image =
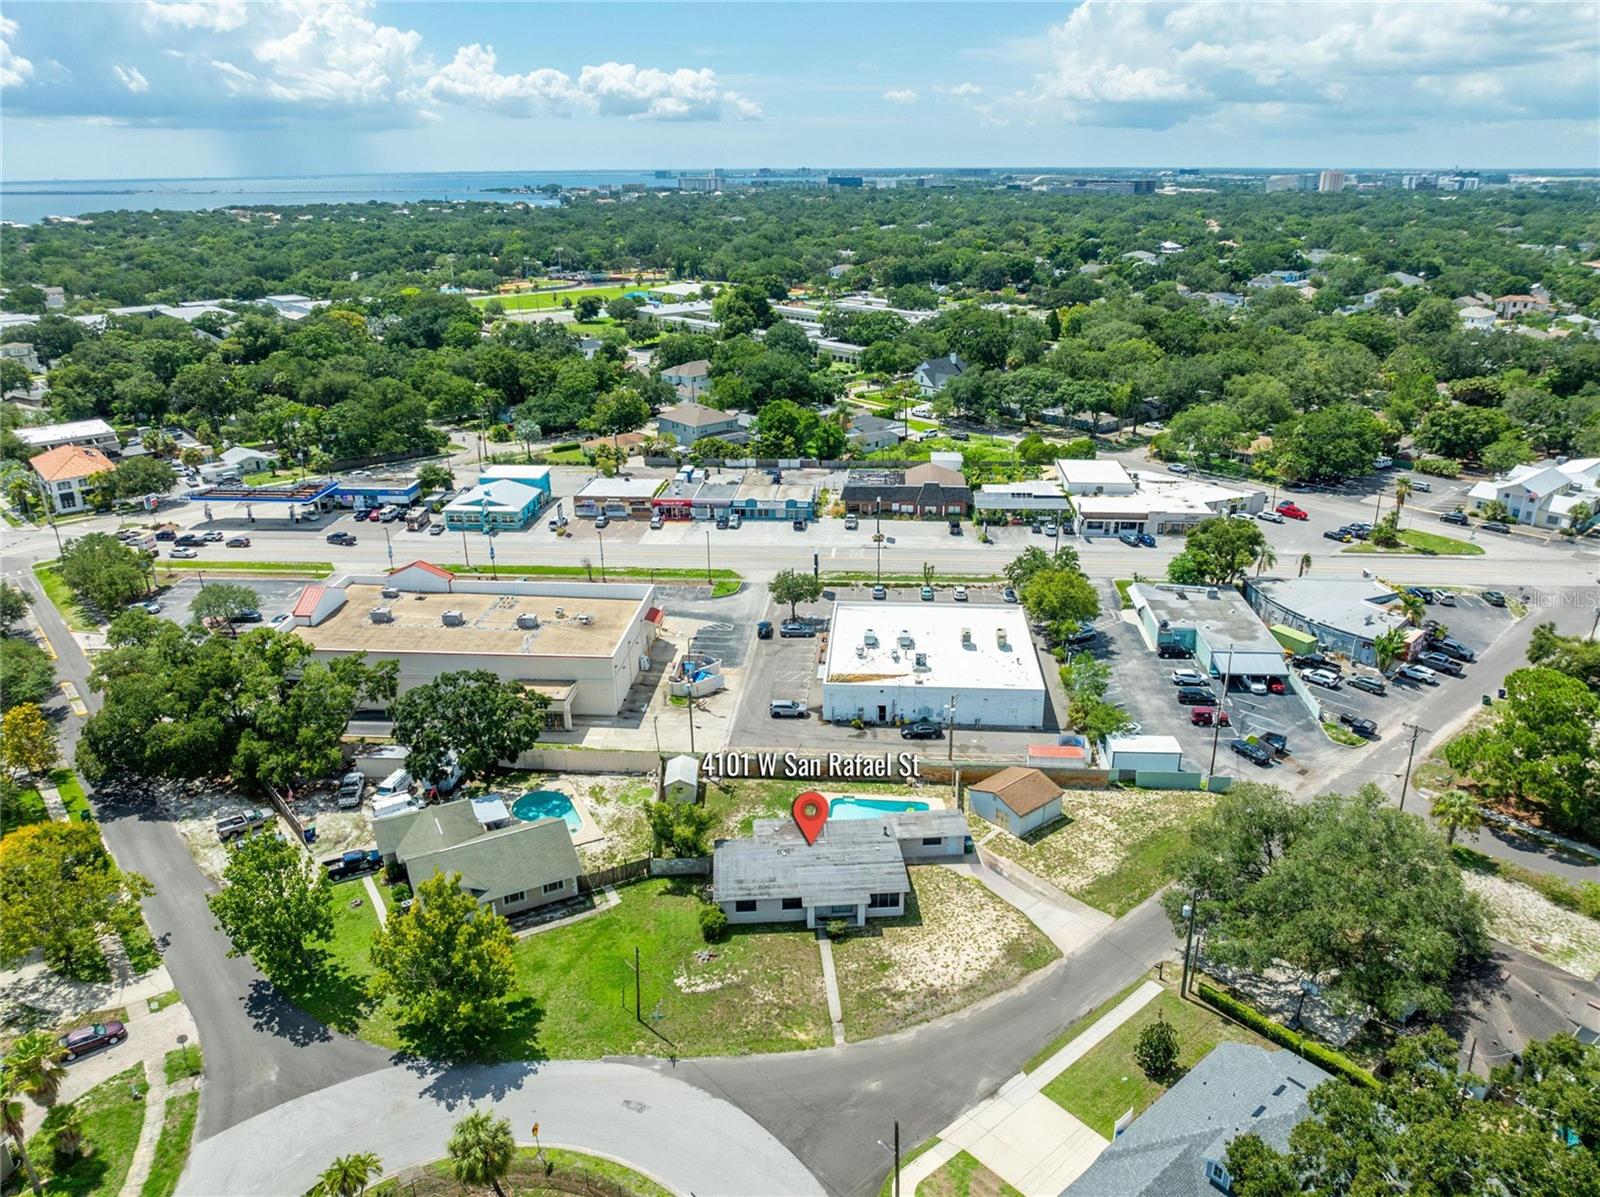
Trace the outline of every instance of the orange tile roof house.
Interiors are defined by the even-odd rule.
[[[81,512],[87,507],[86,483],[89,478],[115,469],[114,464],[101,450],[79,445],[63,445],[31,458],[30,465],[41,480],[45,492],[50,496],[55,512],[61,514]]]
[[[1019,837],[1061,818],[1062,789],[1038,769],[1012,766],[968,787],[968,804],[972,811]]]

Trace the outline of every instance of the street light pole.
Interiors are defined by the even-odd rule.
[[[706,530],[706,556],[707,578],[708,587],[714,587],[712,576],[711,539],[710,530]]]
[[[1180,996],[1186,996],[1189,988],[1192,945],[1193,941],[1195,913],[1195,895],[1191,894],[1191,899],[1182,906],[1181,913],[1187,923],[1187,930],[1180,986]]]
[[[606,581],[604,556],[603,533],[603,529],[596,528],[599,546],[600,564],[602,582]]]

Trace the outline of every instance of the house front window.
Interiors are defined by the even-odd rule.
[[[939,846],[942,842],[942,837],[936,836],[930,837],[923,837],[921,843],[925,846]]]
[[[566,883],[563,879],[543,884],[542,888],[542,892],[546,894],[560,892],[566,888]]]
[[[1209,1159],[1205,1160],[1205,1177],[1215,1187],[1226,1193],[1231,1192],[1231,1177],[1227,1169],[1219,1161]]]
[[[756,900],[750,899],[735,901],[735,913],[754,913],[757,909],[757,904]]]
[[[878,909],[899,907],[901,903],[901,896],[897,893],[873,893],[869,900],[869,908]]]
[[[517,891],[506,895],[501,899],[502,905],[511,905],[519,903],[525,900],[526,895],[526,891]]]
[[[802,899],[798,897],[786,897],[782,899],[782,909],[786,911],[795,910],[799,910],[803,908]]]

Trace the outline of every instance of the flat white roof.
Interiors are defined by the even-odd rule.
[[[1166,735],[1109,736],[1105,741],[1105,745],[1109,752],[1140,753],[1162,753],[1181,755],[1181,745],[1175,737]]]
[[[1022,608],[1012,605],[935,603],[895,604],[877,603],[836,603],[831,626],[824,678],[826,684],[915,685],[949,688],[1042,690],[1044,681]],[[963,630],[970,631],[970,640],[963,640]]]
[[[589,482],[577,493],[576,498],[638,498],[647,499],[653,497],[663,484],[663,480],[659,478],[637,478],[597,477]]]
[[[1133,480],[1120,462],[1113,460],[1060,459],[1055,462],[1057,471],[1065,484],[1072,485],[1078,484],[1097,485],[1132,485]]]
[[[483,468],[479,475],[479,481],[510,480],[515,482],[530,481],[541,481],[548,478],[551,468],[543,465],[517,464],[515,465],[496,465]]]
[[[89,436],[100,437],[114,436],[114,431],[104,419],[89,419],[80,421],[29,427],[17,427],[15,432],[19,440],[28,445],[37,445],[60,439],[70,439]]]

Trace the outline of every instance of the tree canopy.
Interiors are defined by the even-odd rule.
[[[504,761],[513,761],[536,742],[543,727],[547,699],[517,682],[503,680],[489,670],[447,672],[398,696],[390,706],[395,741],[409,748],[408,769],[423,782],[444,775],[447,760],[453,756],[465,779],[479,778]]]

